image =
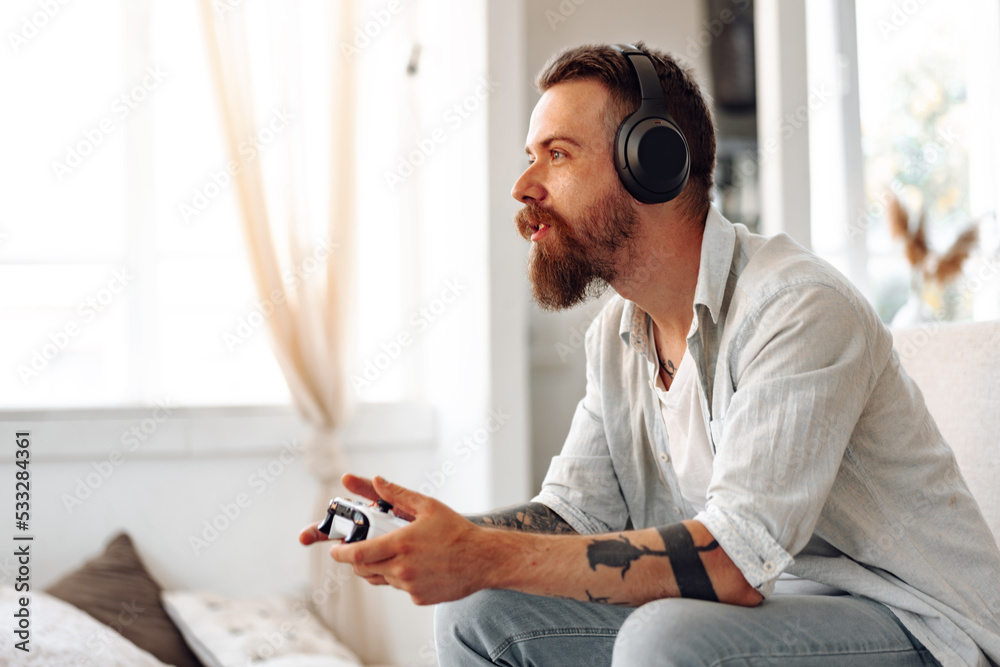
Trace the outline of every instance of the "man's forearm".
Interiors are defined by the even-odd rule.
[[[686,522],[661,529],[654,528],[597,536],[528,534],[509,531],[491,531],[484,549],[487,566],[486,587],[517,590],[528,593],[625,606],[637,606],[659,598],[686,596],[745,605],[756,605],[762,598],[749,584],[704,526],[696,522]]]
[[[485,514],[468,516],[466,518],[477,525],[496,528],[505,528],[528,532],[554,534],[576,534],[575,530],[560,516],[545,505],[540,503],[528,503],[528,504],[506,508]]]

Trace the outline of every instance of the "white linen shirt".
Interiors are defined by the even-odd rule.
[[[765,239],[729,222],[713,208],[707,216],[688,348],[695,363],[702,412],[715,457],[705,510],[697,512],[683,499],[669,457],[668,441],[651,381],[657,376],[657,357],[648,337],[648,316],[632,303],[616,296],[603,309],[586,332],[587,386],[560,455],[554,457],[537,501],[549,506],[582,535],[661,526],[693,518],[706,526],[753,587],[768,597],[782,571],[886,603],[908,629],[944,665],[986,665],[1000,661],[1000,552],[915,384],[901,368],[888,331],[863,296],[839,272],[783,235]]]

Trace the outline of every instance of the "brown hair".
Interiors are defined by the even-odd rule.
[[[633,43],[637,48],[650,56],[660,80],[667,108],[686,137],[691,155],[691,166],[689,180],[679,200],[690,213],[703,219],[710,207],[716,152],[715,132],[711,113],[691,73],[665,52],[648,48],[642,41]],[[609,89],[611,100],[605,113],[610,151],[614,150],[613,142],[615,133],[622,120],[640,107],[640,90],[636,75],[622,54],[607,45],[586,45],[565,50],[553,56],[537,75],[535,85],[542,93],[558,83],[580,79],[595,79]]]

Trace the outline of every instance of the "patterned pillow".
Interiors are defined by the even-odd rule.
[[[359,659],[333,636],[301,601],[287,595],[274,595],[250,598],[234,599],[208,592],[184,591],[164,591],[161,596],[165,608],[195,653],[207,667],[245,667],[248,663],[258,667],[356,667],[362,665]]]
[[[30,597],[29,611],[30,617],[28,652],[24,653],[14,646],[22,640],[7,628],[0,635],[0,664],[23,664],[40,667],[168,667],[153,656],[83,611],[43,592],[33,591],[27,594],[15,592],[13,588],[6,586],[0,589],[0,616],[9,622],[20,609],[20,597]]]

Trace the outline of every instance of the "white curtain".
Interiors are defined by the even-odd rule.
[[[345,363],[349,344],[347,326],[354,272],[355,196],[356,58],[345,58],[337,45],[352,42],[358,0],[339,0],[326,6],[301,0],[275,1],[263,5],[200,0],[210,66],[221,112],[225,144],[234,182],[258,297],[274,308],[267,320],[275,353],[297,408],[314,428],[306,449],[306,462],[322,486],[313,517],[321,518],[331,497],[341,494],[339,479],[346,467],[336,433],[350,409]],[[332,630],[367,663],[387,661],[384,633],[367,619],[378,616],[371,597],[362,591],[367,584],[353,575],[349,567],[334,563],[324,547],[313,547],[311,577],[319,613]],[[320,137],[304,132],[303,116],[316,111],[303,101],[303,90],[316,91],[309,86],[329,86],[328,142],[324,148],[329,176],[320,188],[307,189],[308,163],[304,156],[315,151]],[[331,20],[323,68],[304,52],[301,30],[320,20]],[[260,108],[261,90],[280,102],[279,109]],[[250,11],[266,11],[266,20],[248,21]],[[325,218],[318,223],[316,212],[326,210]],[[282,166],[268,169],[273,159]]]

